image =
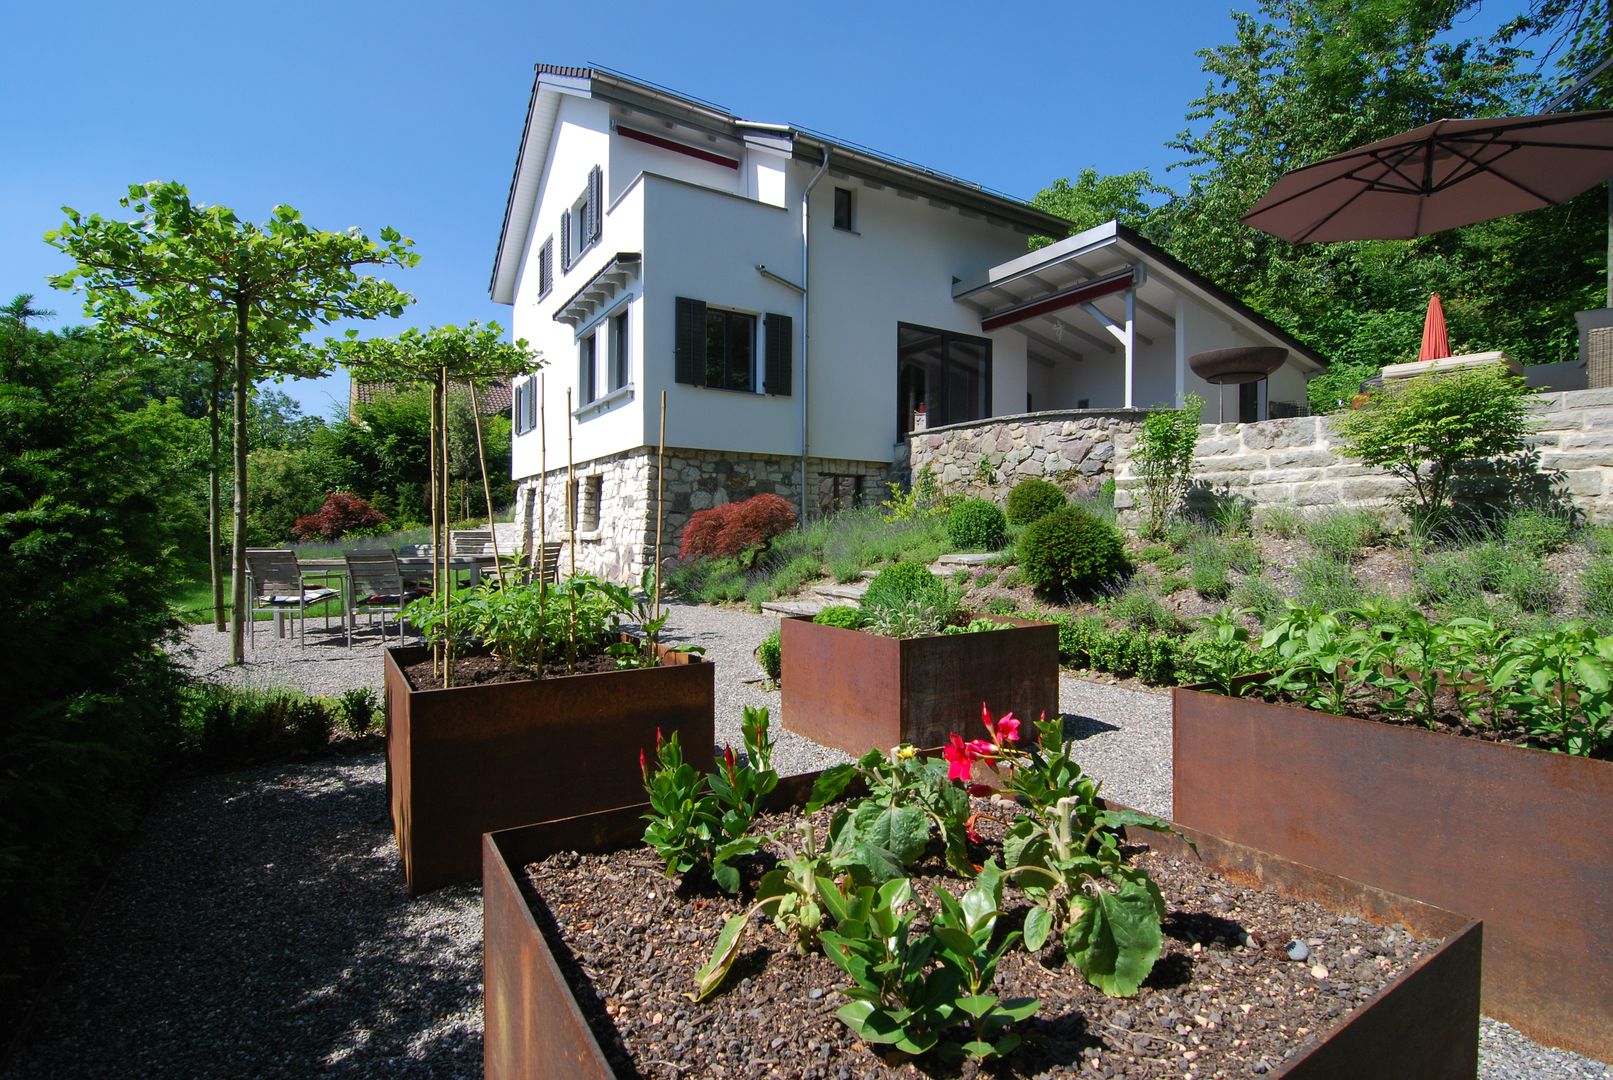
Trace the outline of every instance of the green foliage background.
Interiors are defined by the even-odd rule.
[[[1256,0],[1253,10],[1235,12],[1234,41],[1200,51],[1208,81],[1203,94],[1188,106],[1182,131],[1167,144],[1179,157],[1169,168],[1183,177],[1174,191],[1143,170],[1102,177],[1090,168],[1049,185],[1033,202],[1085,228],[1117,216],[1329,358],[1333,368],[1310,384],[1310,404],[1316,411],[1334,411],[1384,364],[1415,359],[1430,292],[1441,294],[1455,352],[1502,349],[1529,365],[1571,360],[1578,354],[1574,312],[1605,304],[1607,190],[1601,185],[1566,204],[1413,240],[1293,245],[1238,223],[1237,218],[1286,172],[1339,152],[1443,118],[1530,113],[1605,55],[1609,19],[1607,5],[1578,0],[1535,0],[1512,22],[1488,39],[1463,36],[1481,0]],[[1606,72],[1566,108],[1604,107],[1613,102]]]

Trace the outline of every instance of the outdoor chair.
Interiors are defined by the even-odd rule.
[[[361,613],[381,616],[382,639],[385,640],[385,618],[388,613],[396,613],[399,643],[403,641],[403,608],[420,594],[405,585],[396,555],[389,551],[345,552],[350,602],[347,624],[347,645],[351,649],[354,624]]]
[[[297,611],[299,644],[305,647],[307,609],[325,600],[342,595],[339,590],[325,586],[304,585],[301,567],[294,552],[288,549],[248,549],[246,555],[248,574],[249,618],[251,622],[251,644],[255,649],[256,614],[262,611],[274,612],[277,620],[293,609]],[[329,612],[327,607],[324,617],[327,629],[329,624]]]

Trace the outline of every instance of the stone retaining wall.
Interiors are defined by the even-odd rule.
[[[1136,430],[1147,410],[1079,410],[1031,413],[939,428],[909,436],[907,466],[911,477],[927,465],[946,492],[965,491],[1001,501],[1018,481],[1033,476],[1051,480],[1078,497],[1095,497],[1105,480],[1114,478],[1117,447]]]
[[[636,581],[653,559],[656,522],[656,453],[647,447],[581,463],[575,465],[582,523],[587,525],[597,496],[597,525],[577,532],[576,569],[619,582]],[[800,458],[669,448],[665,457],[663,557],[675,557],[682,532],[693,512],[738,501],[767,491],[799,504]],[[879,463],[809,458],[808,483],[813,495],[808,512],[816,515],[858,504],[873,505],[889,497],[890,465]],[[567,470],[550,470],[543,485],[545,540],[563,543],[560,573],[570,573],[572,544],[568,529]],[[536,511],[539,479],[533,475],[517,485],[516,526],[527,551],[537,540]]]

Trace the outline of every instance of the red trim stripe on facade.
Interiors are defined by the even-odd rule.
[[[626,138],[725,167],[738,170],[740,163],[737,159],[729,157],[645,132],[623,126],[618,124],[615,129],[617,133]]]

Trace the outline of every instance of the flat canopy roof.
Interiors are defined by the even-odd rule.
[[[1327,361],[1291,335],[1126,226],[1112,221],[992,267],[976,278],[959,282],[953,289],[954,298],[981,313],[983,332],[1012,325],[1027,337],[1032,355],[1051,360],[1067,355],[1120,354],[1121,345],[1106,327],[1124,321],[1124,292],[1135,286],[1135,334],[1141,344],[1170,338],[1176,331],[1176,297],[1185,293],[1224,316],[1258,342],[1284,347],[1302,367],[1319,372]]]

